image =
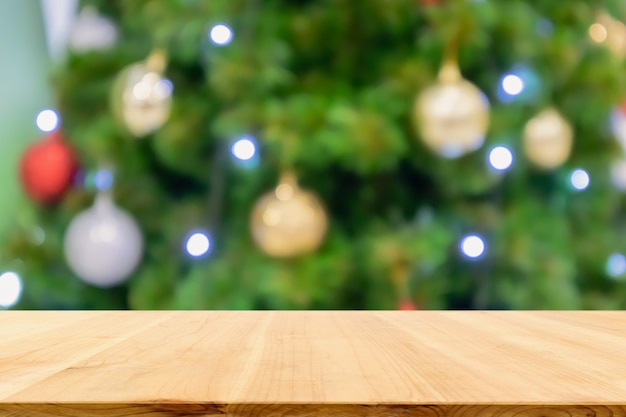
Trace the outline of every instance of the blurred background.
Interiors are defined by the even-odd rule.
[[[0,160],[0,309],[626,309],[626,3],[622,0],[531,1],[527,0],[84,0],[0,0]]]

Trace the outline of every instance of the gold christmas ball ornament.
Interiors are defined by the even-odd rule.
[[[554,108],[550,108],[541,112],[526,123],[523,133],[523,144],[524,152],[532,163],[538,167],[544,169],[554,169],[565,163],[571,152],[573,144],[573,129],[567,120]]]
[[[328,222],[326,213],[318,197],[311,192],[299,188],[294,176],[290,174],[284,174],[276,188],[262,196],[257,202],[253,210],[251,218],[251,230],[254,241],[262,251],[273,257],[286,258],[300,255],[311,252],[318,248],[322,242],[327,230]]]
[[[131,134],[137,137],[142,137],[160,128],[169,118],[171,107],[172,83],[163,77],[166,64],[165,52],[158,50],[151,53],[146,61],[133,64],[123,70],[117,77],[113,91],[113,107],[115,115]]]
[[[461,77],[458,67],[455,62],[448,62],[443,67],[439,75],[439,81],[419,94],[416,100],[414,110],[414,117],[422,140],[428,147],[441,156],[448,158],[456,158],[473,151],[481,147],[489,127],[489,103],[485,95],[473,84]]]

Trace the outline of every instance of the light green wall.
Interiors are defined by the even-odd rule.
[[[45,39],[45,33],[39,0],[0,0],[0,242],[2,242],[8,228],[13,220],[18,206],[23,197],[19,187],[17,169],[20,156],[25,146],[30,142],[37,139],[41,136],[34,123],[35,117],[39,110],[52,105],[52,97],[49,82],[49,74],[50,64]]]

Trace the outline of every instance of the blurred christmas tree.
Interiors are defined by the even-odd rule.
[[[589,1],[453,0],[429,1],[403,0],[318,1],[202,0],[137,1],[85,0],[67,59],[54,74],[63,133],[56,132],[24,158],[24,185],[35,202],[21,212],[2,255],[3,268],[20,274],[24,288],[17,308],[254,309],[345,309],[434,308],[626,308],[626,227],[624,213],[626,179],[623,152],[615,137],[625,137],[626,113],[617,106],[626,99],[626,30],[620,20],[626,18],[624,0]],[[67,191],[64,186],[75,162],[63,141],[71,143],[81,168]],[[98,192],[97,206],[78,216],[91,205]]]

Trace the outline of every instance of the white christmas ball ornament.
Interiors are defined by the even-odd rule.
[[[67,263],[76,275],[89,284],[100,287],[110,287],[121,283],[130,275],[140,262],[143,251],[143,240],[139,227],[131,216],[116,206],[108,195],[102,195],[98,196],[93,206],[78,214],[71,223],[65,234],[64,246]]]
[[[69,43],[73,50],[79,52],[84,52],[92,50],[104,50],[113,46],[116,42],[118,38],[118,32],[117,28],[113,22],[105,17],[101,16],[95,8],[91,7],[85,7],[80,12],[70,34]]]

